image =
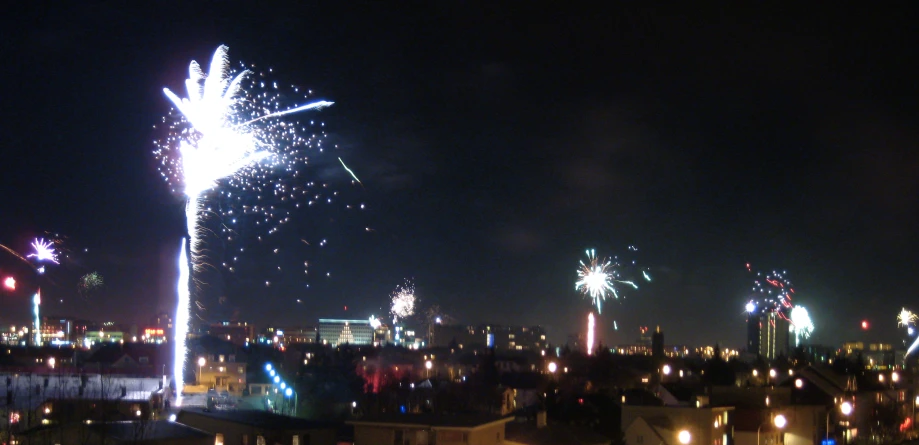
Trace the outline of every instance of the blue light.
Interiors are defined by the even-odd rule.
[[[836,440],[832,438],[828,439],[821,440],[821,445],[836,445]]]
[[[405,413],[407,412],[406,407],[405,405],[401,405],[400,408],[400,412],[404,414]]]
[[[273,366],[269,363],[268,362],[265,366],[266,371],[272,371]]]
[[[290,397],[292,396],[293,392],[291,388],[287,388],[285,392],[285,396]]]
[[[274,376],[274,380],[273,378],[274,383],[276,383],[276,384],[280,382],[280,377],[278,376]]]
[[[276,376],[276,372],[274,370],[270,370],[269,373],[271,377],[275,377]]]
[[[283,391],[286,387],[286,383],[285,382],[281,382],[280,385],[280,387]]]

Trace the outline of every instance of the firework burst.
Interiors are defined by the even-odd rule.
[[[753,296],[745,305],[746,311],[750,313],[757,311],[768,312],[773,312],[787,319],[787,314],[792,308],[792,297],[795,292],[793,284],[786,278],[787,272],[772,271],[768,275],[758,271],[754,273],[751,266],[748,262],[746,265],[748,272],[755,274],[752,288]]]
[[[814,326],[812,321],[806,308],[799,305],[793,307],[790,312],[790,331],[795,335],[795,347],[799,345],[801,339],[808,339],[814,331]]]
[[[90,273],[83,275],[80,279],[78,283],[78,292],[85,297],[87,295],[94,290],[102,287],[104,283],[103,278],[99,273],[94,271]]]
[[[283,200],[305,190],[290,189],[272,180],[275,171],[282,170],[292,174],[297,174],[296,164],[305,163],[304,147],[319,146],[324,133],[315,129],[314,123],[308,125],[279,119],[286,115],[329,106],[332,102],[320,101],[301,105],[295,104],[285,105],[277,84],[269,81],[266,88],[266,76],[244,68],[236,73],[231,69],[226,46],[220,46],[214,54],[207,75],[196,61],[192,61],[189,67],[189,77],[185,82],[188,98],[180,98],[166,87],[163,91],[176,108],[164,122],[169,128],[169,136],[156,144],[155,154],[160,161],[160,172],[169,183],[181,186],[181,190],[187,199],[186,218],[189,239],[187,245],[183,242],[180,258],[187,256],[194,272],[198,272],[207,264],[204,258],[203,243],[207,230],[203,222],[206,216],[217,213],[204,202],[223,179],[227,183],[217,196],[241,201],[246,192],[260,197],[268,189]],[[177,323],[186,325],[176,328],[176,370],[177,391],[181,395],[186,351],[184,334],[188,327],[191,292],[182,291],[180,283]],[[287,222],[289,214],[278,219],[279,211],[273,206],[243,206],[243,212],[257,215],[266,224]],[[185,285],[191,287],[195,274],[189,273]],[[233,211],[227,211],[223,216],[233,216]],[[268,233],[273,233],[278,227],[272,227]]]
[[[54,247],[54,243],[40,239],[35,239],[32,244],[32,246],[35,250],[35,252],[27,256],[30,258],[34,258],[39,262],[49,261],[55,264],[59,264],[57,254]]]
[[[395,324],[399,318],[406,318],[414,315],[416,299],[414,286],[412,282],[408,280],[404,284],[397,287],[391,294],[391,312]]]
[[[914,325],[919,317],[907,309],[906,308],[902,308],[897,317],[898,327],[911,327],[909,326]]]
[[[638,285],[633,281],[622,279],[620,270],[622,267],[617,258],[609,259],[601,259],[597,257],[594,249],[586,250],[587,262],[582,260],[577,272],[578,278],[575,284],[575,290],[582,292],[586,297],[590,298],[597,308],[598,314],[602,313],[602,302],[611,297],[618,299],[620,295],[616,285],[621,284],[637,289]],[[650,277],[646,271],[642,271],[643,276],[650,282]],[[630,246],[630,250],[636,250]]]

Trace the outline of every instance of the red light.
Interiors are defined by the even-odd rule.
[[[869,323],[867,320],[863,320],[861,323],[861,328],[864,330],[868,330],[870,326],[869,327]]]
[[[348,307],[346,306],[344,306],[344,310],[347,311],[348,309]]]
[[[584,401],[584,399],[583,398],[579,398],[578,401],[578,403],[583,405]]]
[[[9,276],[4,279],[4,285],[7,289],[11,290],[15,290],[16,288],[16,281],[14,277],[10,276]]]

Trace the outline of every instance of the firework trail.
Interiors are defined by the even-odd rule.
[[[587,335],[587,356],[592,355],[593,351],[595,338],[594,336],[595,324],[595,320],[594,316],[591,311],[588,316]]]
[[[180,258],[187,258],[193,271],[200,271],[205,264],[203,257],[204,220],[208,210],[204,203],[206,194],[217,187],[219,180],[234,177],[243,182],[247,175],[254,181],[269,182],[265,173],[257,171],[256,166],[263,161],[273,165],[283,165],[289,168],[291,161],[283,150],[307,145],[310,140],[296,137],[297,125],[280,122],[276,118],[293,113],[329,106],[331,102],[321,101],[282,110],[275,96],[249,94],[245,86],[255,74],[245,69],[233,76],[230,71],[227,46],[220,46],[215,52],[206,75],[197,62],[191,61],[189,68],[189,77],[185,82],[188,98],[180,98],[166,87],[164,93],[179,111],[186,125],[182,128],[172,126],[173,134],[154,152],[162,161],[164,169],[171,171],[173,178],[163,174],[168,179],[180,179],[186,200],[187,245],[184,241]],[[181,395],[184,382],[182,369],[187,351],[185,343],[188,326],[193,275],[190,270],[183,284],[180,280],[177,314],[176,345],[175,353],[177,394]],[[179,159],[169,159],[168,152],[178,150]]]
[[[0,244],[0,248],[1,248],[20,260],[34,269],[35,267],[28,259],[20,254],[14,250],[4,245]]]
[[[789,329],[794,334],[795,340],[795,347],[799,346],[800,340],[809,338],[814,330],[814,326],[807,310],[805,307],[798,305],[791,309],[790,314],[790,319],[791,323]]]
[[[344,168],[351,176],[354,180],[362,186],[364,185],[362,183],[353,171],[345,164],[341,158],[340,156],[338,159]]]
[[[609,259],[601,259],[597,257],[594,249],[586,249],[587,262],[581,261],[577,272],[578,278],[575,284],[575,290],[579,291],[592,300],[598,311],[598,314],[602,313],[602,302],[611,297],[619,299],[619,292],[616,285],[621,284],[630,286],[634,289],[638,289],[638,285],[633,281],[622,279],[620,270],[622,267],[617,258]],[[646,271],[641,271],[646,280],[650,282],[650,277]],[[629,250],[637,250],[632,246]]]

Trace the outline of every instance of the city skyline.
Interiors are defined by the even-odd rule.
[[[904,332],[894,324],[900,307],[910,307],[917,266],[910,260],[919,243],[910,224],[917,216],[914,142],[917,89],[899,60],[905,44],[894,31],[904,16],[802,10],[795,18],[765,8],[740,11],[693,9],[671,15],[662,9],[625,7],[596,19],[570,8],[566,24],[556,24],[554,12],[491,6],[392,8],[361,2],[351,7],[290,5],[274,10],[220,11],[233,18],[212,23],[185,18],[214,15],[205,5],[179,17],[162,4],[125,12],[103,6],[35,8],[23,13],[4,49],[18,63],[0,75],[3,97],[19,105],[0,141],[10,155],[0,167],[0,187],[7,192],[0,243],[25,252],[32,238],[60,232],[73,257],[48,270],[54,285],[42,285],[43,312],[133,321],[175,307],[175,258],[183,228],[183,200],[161,181],[151,153],[160,118],[170,110],[161,88],[179,89],[190,59],[207,60],[217,45],[228,44],[232,60],[273,67],[282,81],[307,87],[337,104],[313,117],[325,123],[335,150],[313,154],[310,177],[341,191],[341,203],[368,207],[357,215],[333,206],[299,212],[268,247],[252,240],[266,233],[247,227],[240,243],[259,252],[244,256],[244,272],[210,274],[205,316],[292,325],[301,319],[382,317],[389,312],[389,293],[407,278],[414,280],[420,308],[436,304],[452,317],[471,324],[543,325],[555,344],[583,329],[590,302],[574,290],[575,269],[585,249],[594,248],[600,256],[626,255],[634,244],[638,263],[649,270],[654,280],[605,303],[596,323],[604,344],[632,342],[640,326],[659,326],[680,343],[742,346],[746,337],[744,309],[753,282],[744,264],[787,271],[817,328],[808,343],[829,344],[866,338],[894,343]],[[30,277],[18,277],[19,291],[0,294],[0,304],[28,309]],[[103,289],[79,295],[76,278],[95,270],[106,280]],[[0,257],[0,270],[23,274],[12,261]],[[814,28],[806,34],[796,30],[801,22]],[[362,180],[354,185],[345,164]],[[861,331],[860,321],[870,320],[871,331]]]

